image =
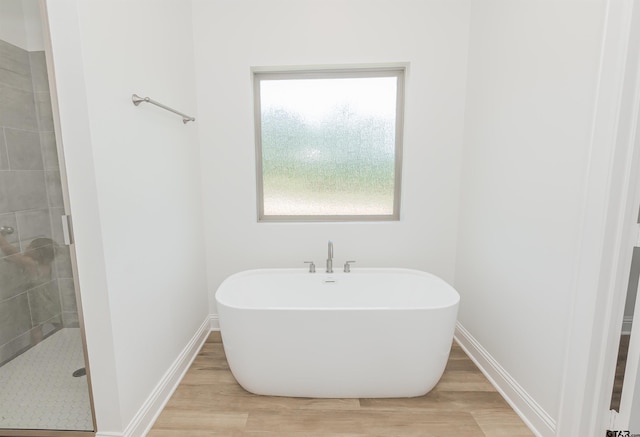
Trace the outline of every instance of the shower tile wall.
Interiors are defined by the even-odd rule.
[[[55,256],[50,275],[37,278],[30,277],[5,253],[0,250],[0,364],[12,359],[50,334],[63,327],[78,327],[78,320],[68,247],[62,244],[61,216],[64,210],[47,74],[44,52],[29,52],[0,40],[0,226],[12,226],[16,231],[5,239],[23,253],[35,238],[52,238]]]

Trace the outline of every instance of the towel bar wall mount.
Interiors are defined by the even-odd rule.
[[[195,118],[185,114],[167,106],[156,101],[148,97],[141,97],[136,94],[132,94],[132,101],[135,106],[139,105],[143,102],[150,103],[157,106],[181,116],[183,120],[182,120],[185,125],[190,121],[195,121]]]

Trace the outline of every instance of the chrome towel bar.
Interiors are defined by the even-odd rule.
[[[187,115],[167,106],[160,103],[148,97],[141,97],[136,94],[132,94],[132,100],[134,105],[137,106],[141,103],[144,102],[150,103],[157,106],[174,113],[180,115],[183,119],[184,125],[190,121],[195,121],[195,118]]]

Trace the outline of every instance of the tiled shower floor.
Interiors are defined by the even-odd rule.
[[[84,360],[80,332],[79,328],[66,328],[59,331],[37,345],[0,368],[0,428],[19,429],[88,430],[93,429],[87,382],[87,376],[73,377],[71,373],[84,366]]]

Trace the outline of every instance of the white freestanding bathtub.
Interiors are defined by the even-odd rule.
[[[405,397],[421,396],[430,391],[441,378],[449,356],[458,311],[459,295],[450,285],[434,275],[415,270],[378,268],[374,269],[354,269],[349,273],[310,273],[303,269],[270,269],[250,270],[232,275],[223,282],[216,293],[216,299],[224,348],[231,371],[242,387],[255,394],[300,397],[338,398]]]

